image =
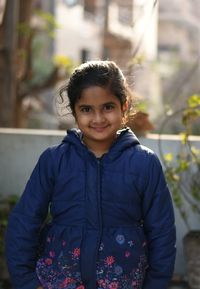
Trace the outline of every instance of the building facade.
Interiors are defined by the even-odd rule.
[[[180,104],[183,106],[188,96],[196,93],[200,91],[199,79],[200,73],[200,23],[199,19],[200,15],[200,2],[197,0],[172,0],[168,2],[160,0],[159,11],[158,48],[158,53],[160,65],[160,73],[162,81],[163,93],[163,98],[165,103],[171,105],[172,103],[174,108],[180,108]]]
[[[133,31],[132,27],[133,23],[133,0],[126,0],[127,4],[120,0],[103,0],[93,0],[77,1],[63,0],[57,2],[55,15],[58,23],[60,24],[60,28],[57,30],[55,42],[55,54],[63,54],[73,59],[77,63],[84,62],[93,59],[112,59],[122,68],[126,66],[131,56],[133,45]]]

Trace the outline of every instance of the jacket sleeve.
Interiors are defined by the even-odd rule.
[[[24,191],[19,201],[10,215],[5,239],[6,255],[8,268],[10,275],[12,284],[14,289],[36,289],[39,285],[41,286],[36,274],[35,270],[37,258],[39,235],[40,229],[46,218],[50,201],[51,194],[53,189],[53,172],[50,149],[48,149],[42,153],[27,183]]]
[[[149,266],[146,272],[143,289],[167,289],[173,273],[176,253],[176,238],[174,214],[171,196],[166,183],[160,162],[156,156],[152,154],[149,160],[149,162],[146,168],[146,181],[143,199],[143,207],[144,229],[147,237],[148,249],[148,262]]]

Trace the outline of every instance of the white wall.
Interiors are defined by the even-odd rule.
[[[39,156],[43,150],[50,146],[60,143],[66,132],[64,131],[34,130],[18,129],[0,129],[0,194],[21,194],[33,168]],[[176,273],[184,275],[185,271],[185,264],[183,255],[182,240],[183,236],[186,234],[187,230],[177,211],[175,209],[177,232],[177,257],[175,271]],[[180,140],[179,136],[172,136],[162,136],[162,148],[164,153],[170,152],[175,153],[179,150]],[[141,138],[140,140],[142,144],[147,146],[155,151],[159,157],[158,135],[150,135],[146,138]],[[194,229],[200,229],[200,216],[195,216],[191,214],[190,220]],[[200,137],[194,137],[192,140],[195,146],[200,149]]]
[[[142,36],[143,40],[140,47],[140,53],[144,55],[146,59],[150,61],[154,61],[156,59],[157,55],[157,36],[158,30],[157,32],[158,22],[158,10],[157,5],[155,8],[152,13],[152,9],[154,1],[155,0],[146,1],[142,0],[135,0],[134,7],[134,40],[137,44],[140,40]]]

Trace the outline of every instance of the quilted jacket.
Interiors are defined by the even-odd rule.
[[[175,234],[174,215],[171,197],[163,175],[161,164],[155,154],[149,149],[141,145],[136,137],[130,129],[122,130],[108,152],[98,159],[87,148],[81,141],[81,131],[73,129],[69,131],[61,144],[49,148],[42,153],[28,181],[20,200],[12,212],[10,217],[6,235],[6,250],[8,266],[14,289],[36,289],[41,283],[44,289],[141,289],[167,289],[173,271],[175,256]],[[51,220],[48,224],[44,223],[49,210],[51,215]]]

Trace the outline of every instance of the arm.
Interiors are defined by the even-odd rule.
[[[149,161],[146,186],[143,197],[143,206],[144,228],[147,238],[149,256],[148,254],[149,267],[145,279],[143,289],[152,289],[159,288],[166,289],[168,288],[168,284],[173,274],[176,250],[175,247],[176,237],[174,221],[174,212],[170,193],[166,184],[161,165],[157,157],[152,154]]]
[[[39,286],[41,286],[36,274],[35,269],[37,259],[38,243],[39,232],[48,212],[49,204],[53,187],[53,177],[51,155],[50,149],[47,149],[41,156],[33,171],[22,196],[18,203],[11,213],[8,224],[6,235],[6,250],[7,262],[9,271],[14,289],[35,289]]]

